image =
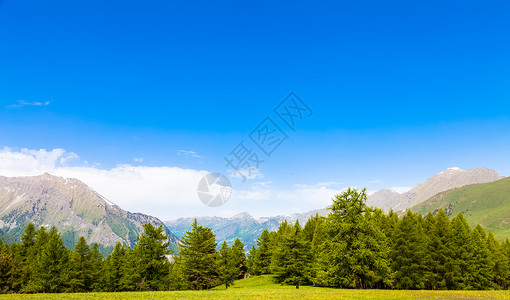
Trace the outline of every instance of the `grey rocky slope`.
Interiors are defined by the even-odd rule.
[[[387,210],[392,209],[396,211],[407,209],[427,200],[438,193],[446,191],[450,189],[464,186],[474,184],[486,183],[496,181],[504,178],[495,171],[487,168],[476,168],[468,170],[463,170],[456,168],[450,168],[431,177],[424,182],[417,185],[407,192],[401,194],[389,189],[384,189],[380,190],[368,197],[367,204],[371,206],[375,206]]]
[[[20,177],[6,177],[0,176],[0,230],[9,236],[20,237],[25,227],[29,222],[33,222],[36,226],[56,226],[61,234],[66,245],[72,248],[79,237],[83,236],[91,243],[96,242],[104,248],[109,248],[120,242],[127,246],[133,246],[142,230],[142,224],[149,222],[157,226],[163,224],[158,218],[138,213],[132,213],[124,210],[109,201],[78,179],[70,179],[54,176],[46,173],[40,176]],[[177,244],[177,239],[165,226],[171,244]]]

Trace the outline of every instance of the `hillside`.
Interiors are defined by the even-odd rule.
[[[438,193],[446,191],[453,188],[474,184],[492,182],[504,178],[495,171],[487,168],[476,168],[468,170],[464,170],[454,167],[445,170],[430,177],[424,182],[417,185],[407,192],[402,194],[389,189],[383,189],[369,196],[367,203],[368,205],[378,207],[388,211],[392,209],[395,211],[400,211],[414,206],[430,198]]]
[[[482,225],[487,230],[492,231],[499,240],[510,238],[510,178],[505,178],[494,182],[471,185],[452,189],[438,194],[418,205],[411,208],[412,211],[420,213],[424,215],[430,211],[434,212],[441,208],[443,208],[449,216],[454,216],[460,212],[462,212],[471,226],[478,224]]]
[[[13,237],[19,238],[28,222],[32,222],[37,226],[56,226],[61,234],[66,245],[72,249],[80,236],[84,236],[89,243],[97,242],[104,249],[111,249],[118,241],[128,246],[132,246],[136,243],[137,237],[142,231],[142,227],[144,223],[150,222],[157,226],[163,224],[160,220],[154,217],[138,213],[132,213],[124,210],[109,201],[79,180],[57,177],[46,173],[40,176],[22,177],[6,177],[0,176],[0,231],[3,239],[12,241]],[[172,245],[177,244],[177,238],[165,227]]]

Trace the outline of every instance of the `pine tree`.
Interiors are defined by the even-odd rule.
[[[489,232],[487,239],[487,246],[490,256],[492,262],[493,286],[496,289],[504,289],[508,288],[508,278],[510,274],[508,266],[509,262],[507,257],[504,253],[503,247],[499,243],[495,238],[492,232]]]
[[[206,289],[212,287],[219,282],[219,275],[217,270],[218,258],[218,254],[216,250],[216,245],[215,236],[210,228],[199,225],[196,218],[192,224],[192,231],[186,231],[182,238],[179,246],[180,252],[180,263],[182,263],[182,269],[183,275],[187,283],[195,290]]]
[[[183,265],[181,258],[179,256],[175,256],[174,261],[170,263],[169,270],[169,289],[172,290],[183,290],[192,288],[188,285],[188,284],[185,277],[184,278]]]
[[[100,279],[101,275],[101,271],[103,267],[103,261],[104,257],[102,253],[100,252],[98,243],[93,243],[90,249],[90,272],[92,279],[90,283],[90,291],[101,291],[101,284]]]
[[[13,258],[11,253],[9,253],[7,245],[4,246],[0,241],[0,294],[6,293],[10,293],[19,291],[20,286],[21,282],[22,270],[19,262],[18,262]]]
[[[24,268],[23,283],[22,292],[33,293],[42,291],[41,281],[38,276],[38,272],[40,272],[40,260],[41,260],[43,251],[47,244],[49,239],[49,235],[44,226],[42,226],[38,228],[35,235],[36,237],[35,242],[32,248],[32,251],[28,254],[26,263],[24,264]]]
[[[90,270],[91,268],[90,249],[87,243],[85,238],[83,236],[79,238],[74,250],[71,254],[70,259],[70,263],[71,271],[70,269],[69,291],[72,292],[86,292],[91,290],[92,275]]]
[[[120,288],[123,291],[134,291],[140,289],[141,275],[138,269],[139,262],[138,261],[138,257],[135,252],[132,248],[127,248],[123,257],[121,261],[121,268],[120,272],[121,274],[121,278],[119,282]]]
[[[223,284],[225,284],[226,289],[233,284],[237,277],[238,270],[235,263],[233,253],[232,255],[232,250],[228,245],[225,240],[219,250],[219,265],[221,272],[221,280]]]
[[[325,218],[316,214],[315,216],[310,218],[306,223],[303,229],[304,238],[310,245],[310,252],[311,256],[310,259],[310,263],[311,267],[309,271],[309,279],[313,284],[315,286],[317,279],[316,269],[317,263],[317,254],[321,251],[320,247],[324,242],[326,238],[325,222]]]
[[[472,233],[473,245],[473,269],[471,286],[475,289],[483,290],[488,289],[492,286],[493,275],[492,273],[493,265],[487,245],[487,240],[486,233],[480,225],[477,225],[474,229]]]
[[[383,232],[375,222],[371,214],[371,209],[366,207],[365,203],[367,197],[365,188],[360,192],[350,188],[343,193],[334,197],[333,204],[330,208],[333,212],[328,215],[327,231],[329,236],[321,247],[321,251],[318,257],[317,270],[317,279],[320,284],[329,286],[362,288],[375,287],[382,287],[391,284],[391,270],[388,264],[389,248],[387,239]]]
[[[134,248],[134,250],[138,263],[138,272],[141,276],[140,289],[145,290],[166,290],[169,270],[169,263],[166,255],[170,254],[168,239],[168,236],[164,234],[162,224],[157,229],[150,223],[143,224],[144,232],[138,239],[138,241]]]
[[[395,271],[395,281],[394,286],[399,289],[422,289],[426,286],[423,280],[426,270],[424,262],[426,247],[426,236],[422,227],[419,217],[408,210],[400,222],[398,222],[393,234],[394,241],[391,253],[392,263],[392,267]]]
[[[34,225],[31,221],[25,228],[24,234],[21,236],[20,255],[20,263],[22,270],[22,276],[21,281],[23,286],[29,282],[31,275],[31,266],[34,261],[36,253],[34,248],[35,248],[37,233]]]
[[[254,244],[252,247],[249,252],[248,251],[246,266],[247,264],[247,272],[251,274],[255,274],[256,273],[254,267],[254,261],[257,254],[257,249]]]
[[[21,237],[21,255],[23,259],[23,261],[26,261],[31,253],[32,249],[35,244],[36,238],[36,230],[34,225],[31,221],[25,228],[24,233]]]
[[[272,245],[272,240],[269,231],[265,228],[257,240],[257,250],[254,256],[253,264],[254,274],[259,275],[270,274],[271,272]]]
[[[122,277],[121,268],[122,264],[126,251],[125,247],[119,242],[117,242],[112,253],[108,255],[104,262],[101,273],[101,282],[102,290],[108,292],[121,291],[122,289],[120,283]]]
[[[451,240],[453,252],[453,284],[451,288],[456,289],[472,289],[471,284],[472,280],[473,264],[472,260],[473,260],[472,252],[473,244],[471,230],[467,222],[462,213],[460,213],[452,219],[451,223],[452,235]]]
[[[50,230],[47,237],[47,242],[43,245],[36,262],[31,285],[35,292],[47,292],[56,293],[66,291],[69,276],[68,272],[69,268],[68,264],[69,250],[64,245],[63,241],[54,225]],[[41,233],[41,238],[44,238],[43,234],[44,230]]]
[[[283,240],[275,251],[273,262],[273,268],[276,282],[295,285],[298,290],[300,285],[309,281],[310,276],[310,272],[312,265],[310,249],[310,242],[306,241],[306,240],[298,220],[292,228],[293,232],[287,235],[284,235]]]
[[[244,243],[238,238],[236,238],[230,250],[230,255],[236,270],[236,279],[242,279],[246,273],[247,271],[247,264]]]
[[[428,254],[426,260],[426,264],[428,267],[428,274],[426,282],[427,288],[434,289],[444,289],[453,288],[454,284],[453,277],[453,251],[451,242],[452,240],[452,232],[449,218],[441,208],[432,222],[428,214],[425,220],[425,226],[428,232]]]

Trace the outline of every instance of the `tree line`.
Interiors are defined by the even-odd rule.
[[[144,230],[133,249],[118,243],[105,259],[96,243],[89,245],[82,236],[72,250],[66,248],[55,226],[48,230],[44,227],[36,228],[31,222],[27,225],[19,243],[9,245],[0,241],[0,293],[14,293],[120,291],[207,289],[220,285],[231,286],[235,280],[244,278],[247,274],[256,275],[272,274],[277,284],[306,285],[347,288],[419,289],[508,289],[510,280],[510,241],[499,243],[491,232],[486,233],[480,225],[472,229],[461,213],[450,220],[443,210],[423,216],[408,211],[400,219],[394,211],[385,214],[382,210],[366,206],[366,190],[349,189],[343,193],[335,196],[327,217],[317,215],[309,219],[302,228],[298,221],[293,224],[282,221],[276,231],[264,230],[251,250],[246,252],[244,245],[238,238],[231,246],[224,241],[219,248],[212,230],[194,221],[179,242],[179,252],[172,255],[162,226],[156,228],[151,223],[144,224]]]
[[[293,225],[283,221],[276,232],[264,231],[258,239],[257,247],[253,246],[248,255],[249,271],[253,274],[273,274],[277,282],[296,285],[307,284],[318,286],[345,288],[415,289],[437,290],[442,289],[508,289],[510,281],[510,243],[508,239],[500,244],[491,232],[487,234],[479,224],[472,230],[461,212],[450,220],[442,209],[434,215],[430,213],[423,217],[408,210],[400,219],[392,210],[386,215],[382,210],[366,206],[366,190],[349,189],[343,193],[334,197],[330,208],[331,213],[326,217],[316,215],[308,220],[303,228],[297,222]]]

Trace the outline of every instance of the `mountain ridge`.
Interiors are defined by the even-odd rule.
[[[429,212],[436,213],[439,209],[443,209],[449,217],[453,217],[459,213],[463,213],[470,226],[482,225],[485,229],[493,232],[496,237],[500,240],[510,237],[510,177],[506,177],[497,181],[487,183],[475,184],[454,188],[437,194],[425,201],[409,209],[413,212],[425,215]]]
[[[132,213],[124,210],[101,195],[81,181],[74,178],[65,178],[45,173],[38,176],[6,177],[0,175],[0,230],[6,235],[20,237],[27,223],[32,222],[37,226],[56,226],[63,238],[66,246],[72,248],[80,236],[84,236],[89,243],[96,242],[106,248],[112,248],[118,241],[127,246],[133,246],[136,241],[138,235],[142,233],[142,224],[150,222],[157,226],[164,224],[155,217],[139,213]],[[177,238],[165,227],[166,232],[172,245],[177,244]]]
[[[454,188],[474,184],[485,183],[499,180],[505,177],[493,170],[482,167],[475,168],[467,170],[463,170],[457,167],[449,168],[430,177],[423,182],[415,186],[408,191],[401,194],[390,189],[382,189],[373,194],[368,197],[367,204],[371,206],[379,207],[386,211],[390,209],[397,211],[405,210],[418,204],[441,192]]]
[[[180,218],[172,220],[164,221],[164,224],[179,237],[187,230],[189,230],[191,222],[196,218],[200,224],[211,228],[216,235],[218,241],[225,240],[231,244],[236,238],[240,238],[248,249],[255,244],[257,239],[261,232],[265,229],[272,231],[277,229],[280,222],[284,220],[291,222],[299,221],[303,226],[309,218],[316,214],[326,216],[329,212],[327,208],[313,210],[308,212],[256,218],[245,211],[229,217],[203,216]],[[446,191],[451,186],[456,187],[495,181],[505,178],[493,170],[481,167],[468,170],[465,171],[457,167],[453,167],[433,175],[423,182],[417,185],[407,192],[402,194],[388,188],[382,189],[368,197],[367,205],[379,207],[387,211],[393,206],[399,210],[403,210],[408,208],[415,203],[425,201],[438,193]],[[243,226],[250,226],[251,230],[246,230]],[[441,181],[446,181],[446,184],[441,184]]]

